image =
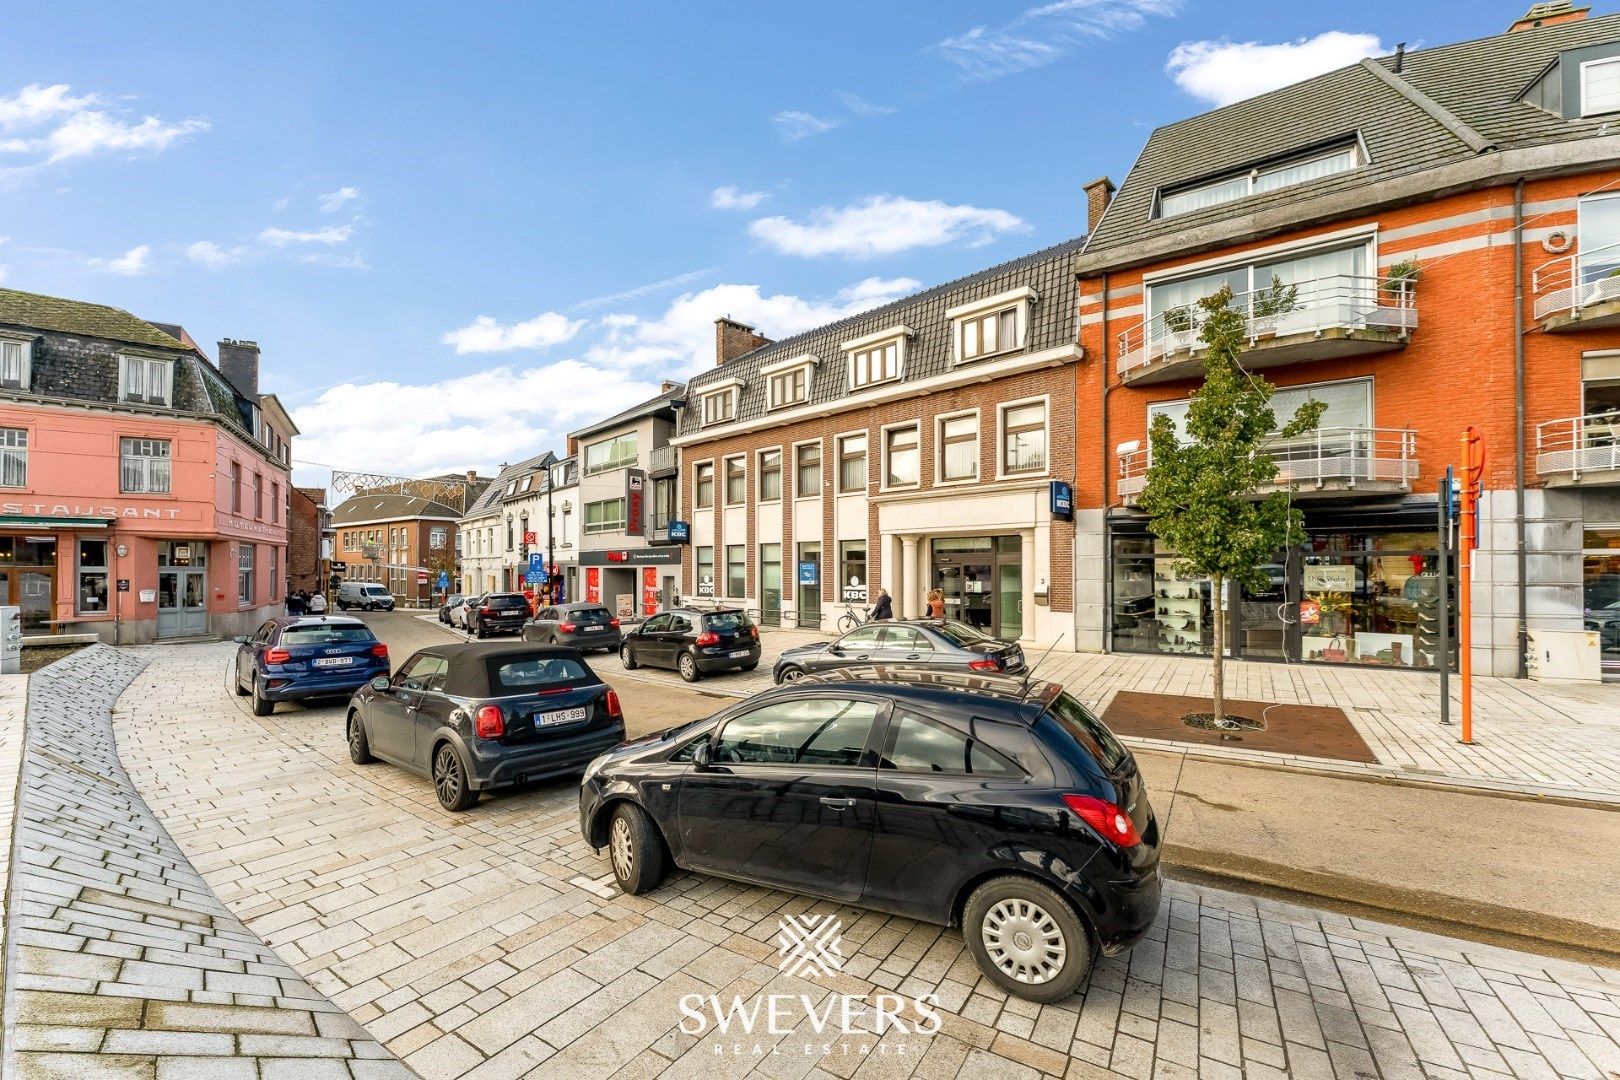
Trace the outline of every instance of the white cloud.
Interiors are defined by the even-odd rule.
[[[54,117],[88,109],[97,102],[93,95],[73,97],[67,84],[47,86],[31,84],[9,96],[0,97],[0,128],[18,128],[29,127]]]
[[[840,126],[841,120],[820,117],[801,110],[783,110],[774,115],[773,121],[784,140],[793,141],[825,133]]]
[[[354,226],[346,224],[323,227],[311,230],[292,230],[276,227],[265,228],[259,235],[259,241],[271,247],[284,247],[291,244],[319,244],[331,246],[340,245],[349,242]]]
[[[501,366],[427,383],[376,382],[344,384],[326,389],[310,404],[293,409],[294,421],[305,434],[298,438],[299,459],[404,475],[423,475],[495,464],[490,458],[516,460],[549,449],[562,450],[567,430],[622,410],[659,392],[658,383],[623,373],[598,371],[573,358],[530,368]]]
[[[89,110],[72,115],[43,140],[49,151],[48,163],[114,150],[160,151],[189,135],[209,129],[208,121],[194,118],[171,124],[149,115],[137,123],[129,123],[99,111]]]
[[[184,251],[188,259],[211,270],[217,270],[242,261],[251,254],[251,249],[245,246],[224,247],[212,241],[198,241],[187,246]]]
[[[1059,0],[1027,9],[1007,23],[996,27],[978,25],[961,34],[938,42],[933,48],[971,78],[991,80],[1057,61],[1078,47],[1139,29],[1149,18],[1173,16],[1179,12],[1182,0]]]
[[[92,258],[87,261],[93,268],[124,276],[138,276],[145,273],[151,268],[150,264],[151,246],[143,244],[133,247],[122,255],[110,259]]]
[[[500,352],[521,349],[543,349],[571,340],[585,324],[555,312],[546,312],[525,321],[511,324],[501,324],[495,318],[485,315],[477,316],[471,324],[445,333],[440,341],[452,346],[458,355]]]
[[[854,115],[858,117],[869,117],[893,114],[897,111],[896,107],[871,102],[854,93],[840,91],[836,95],[845,107]]]
[[[824,207],[814,210],[806,223],[779,216],[756,219],[750,226],[750,233],[780,253],[804,256],[836,255],[856,259],[866,259],[913,249],[962,241],[973,247],[988,244],[1006,233],[1026,231],[1029,227],[1017,216],[999,209],[947,204],[938,200],[920,201],[894,195],[876,195],[846,207]]]
[[[734,186],[722,186],[714,189],[711,195],[711,205],[718,209],[753,209],[769,198],[768,193],[759,191],[743,191]]]
[[[360,190],[354,186],[344,186],[333,192],[318,195],[318,208],[323,213],[333,213],[360,197]]]
[[[207,120],[196,117],[172,124],[152,115],[135,120],[96,94],[73,95],[68,84],[46,86],[32,84],[0,99],[0,130],[8,134],[0,140],[0,152],[32,159],[4,170],[11,177],[19,177],[58,162],[114,151],[156,152],[209,127]]]
[[[1169,56],[1164,69],[1184,92],[1218,106],[1245,99],[1388,51],[1375,34],[1331,30],[1309,38],[1274,44],[1255,42],[1232,42],[1225,39],[1188,42],[1178,45]]]

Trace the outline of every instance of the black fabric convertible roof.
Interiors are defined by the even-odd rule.
[[[543,646],[519,642],[490,644],[467,642],[432,646],[422,649],[419,654],[440,657],[448,661],[444,692],[454,696],[474,698],[507,696],[510,692],[502,688],[494,675],[500,665],[519,660],[568,659],[587,671],[591,671],[578,651],[567,647]]]

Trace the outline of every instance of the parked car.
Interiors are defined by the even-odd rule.
[[[438,616],[439,622],[449,625],[451,621],[450,616],[451,611],[460,604],[464,598],[461,594],[451,594],[446,596],[439,608]]]
[[[440,805],[453,812],[470,808],[484,791],[579,772],[591,759],[625,740],[624,719],[617,694],[599,679],[576,650],[520,643],[484,645],[468,642],[430,646],[412,655],[391,678],[378,676],[355,693],[347,711],[345,732],[353,762],[366,765],[379,758],[432,779]]]
[[[622,642],[620,620],[600,604],[575,603],[542,608],[522,630],[523,640],[541,643],[568,645],[583,651],[597,649],[610,652],[618,649]]]
[[[626,669],[633,670],[642,665],[672,668],[687,682],[694,682],[706,674],[734,670],[753,671],[762,658],[758,628],[742,609],[718,608],[709,610],[680,608],[658,613],[624,634],[620,648],[621,661]]]
[[[395,598],[384,585],[377,583],[345,581],[340,584],[336,602],[340,610],[346,611],[354,606],[366,611],[378,610],[391,611],[395,608]]]
[[[1151,926],[1160,905],[1159,832],[1136,761],[1105,726],[1059,685],[951,673],[891,670],[857,682],[838,674],[804,677],[701,720],[620,746],[588,765],[581,788],[581,832],[594,849],[608,848],[614,877],[624,893],[641,894],[657,887],[671,865],[960,928],[984,975],[1009,993],[1044,1002],[1065,999],[1081,985],[1098,952],[1111,956],[1130,948]]]
[[[522,593],[490,593],[479,598],[476,604],[469,604],[463,615],[464,624],[468,632],[481,639],[492,633],[521,632],[530,617],[531,611],[528,599]]]
[[[483,598],[478,595],[470,595],[461,597],[458,603],[451,607],[447,616],[447,621],[452,627],[464,630],[468,628],[467,623],[467,612]]]
[[[261,716],[271,715],[277,702],[349,694],[375,677],[389,674],[389,651],[366,624],[355,618],[316,616],[284,616],[267,620],[254,634],[235,637],[238,647],[234,661],[234,686],[238,696],[251,696],[254,714]]]
[[[859,666],[878,666],[989,674],[1018,674],[1024,671],[1025,659],[1021,646],[994,638],[967,624],[952,620],[911,620],[870,623],[858,627],[829,642],[816,642],[788,649],[778,659],[773,670],[773,680],[780,685],[809,674]]]

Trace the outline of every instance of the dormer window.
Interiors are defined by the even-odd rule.
[[[1620,111],[1620,56],[1582,62],[1580,69],[1581,115],[1586,116]]]
[[[903,374],[907,344],[914,331],[905,326],[896,326],[841,344],[848,358],[849,386],[852,390],[898,380]]]
[[[732,379],[705,389],[701,397],[702,423],[704,427],[736,420],[739,394],[742,385],[740,381]]]
[[[818,361],[816,357],[809,355],[790,358],[760,367],[760,374],[766,379],[767,391],[767,409],[774,410],[803,404],[808,401],[813,370]]]
[[[1352,170],[1367,163],[1358,140],[1352,139],[1330,149],[1260,164],[1243,172],[1200,181],[1163,191],[1158,196],[1156,217],[1166,218]]]
[[[953,324],[955,360],[959,363],[1015,351],[1025,347],[1029,318],[1029,308],[1037,295],[1031,288],[1025,287],[953,307],[945,312]]]
[[[123,402],[162,406],[166,407],[172,404],[173,361],[136,356],[121,356],[119,398]]]
[[[32,340],[0,340],[0,389],[29,391],[31,384],[31,358]]]

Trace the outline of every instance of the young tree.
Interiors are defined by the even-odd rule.
[[[1198,302],[1204,316],[1200,337],[1206,347],[1204,384],[1192,397],[1187,410],[1185,441],[1178,438],[1173,421],[1163,413],[1155,417],[1149,432],[1152,460],[1138,504],[1151,518],[1150,529],[1178,555],[1177,572],[1210,578],[1214,604],[1213,707],[1215,725],[1225,727],[1223,652],[1226,633],[1223,588],[1234,579],[1257,590],[1267,588],[1267,577],[1260,568],[1274,558],[1278,550],[1299,542],[1303,531],[1302,513],[1292,506],[1288,491],[1276,490],[1260,498],[1259,489],[1277,479],[1278,467],[1266,448],[1276,440],[1296,437],[1315,429],[1326,403],[1306,402],[1279,432],[1270,402],[1275,389],[1261,378],[1244,371],[1239,362],[1245,335],[1245,317],[1230,307],[1233,292],[1227,287]]]

